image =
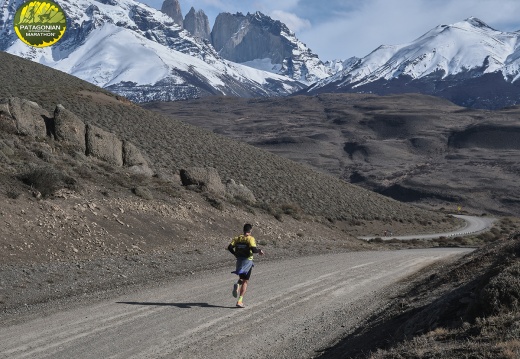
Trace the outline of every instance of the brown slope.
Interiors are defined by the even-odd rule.
[[[0,91],[0,97],[16,96],[23,97],[36,102],[52,113],[55,105],[60,103],[81,117],[88,123],[96,124],[116,134],[119,138],[132,141],[147,154],[157,171],[169,174],[177,173],[180,168],[187,166],[211,166],[217,168],[222,178],[233,178],[242,182],[251,189],[259,200],[272,206],[293,205],[301,207],[306,213],[336,219],[379,219],[392,221],[421,222],[429,220],[440,223],[444,219],[442,215],[428,212],[398,202],[349,184],[335,177],[317,172],[307,167],[250,146],[141,108],[90,84],[44,66],[4,53],[0,53],[0,70],[4,77]],[[216,110],[212,117],[218,120],[221,116]]]

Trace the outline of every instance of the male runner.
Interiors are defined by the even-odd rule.
[[[239,308],[245,308],[243,301],[243,297],[246,292],[252,269],[254,265],[253,260],[253,254],[257,253],[260,255],[264,255],[264,251],[257,248],[255,238],[251,236],[252,228],[252,224],[245,224],[243,228],[243,234],[234,237],[228,247],[228,249],[236,258],[236,270],[232,272],[239,276],[238,282],[234,284],[232,294],[235,297],[239,297],[236,306]]]

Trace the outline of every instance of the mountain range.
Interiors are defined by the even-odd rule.
[[[380,46],[365,57],[323,62],[282,23],[259,12],[253,14],[223,13],[218,15],[211,31],[207,17],[202,10],[191,8],[184,18],[177,0],[165,0],[160,11],[133,0],[65,1],[60,2],[67,15],[69,24],[64,38],[52,48],[31,48],[19,41],[12,28],[14,11],[22,4],[22,0],[1,0],[0,5],[0,50],[26,58],[68,73],[137,102],[168,101],[216,95],[247,97],[268,97],[301,94],[311,95],[329,92],[347,92],[389,94],[416,92],[443,97],[458,105],[473,108],[496,109],[520,103],[518,79],[520,71],[520,32],[501,32],[472,17],[452,25],[440,25],[408,44]]]
[[[219,56],[209,43],[191,34],[180,26],[169,16],[144,4],[131,0],[89,1],[85,0],[59,2],[67,16],[68,28],[63,38],[55,46],[44,48],[32,48],[21,42],[13,31],[13,18],[16,10],[24,0],[2,0],[0,4],[0,50],[35,61],[58,70],[62,71],[126,97],[136,102],[145,102],[155,100],[167,101],[218,94],[232,96],[274,96],[285,95],[304,88],[303,84],[287,77],[263,71],[228,61]]]
[[[328,78],[318,81],[302,93],[311,94],[330,92],[356,92],[384,94],[417,92],[439,96],[465,107],[495,109],[513,105],[520,103],[520,87],[517,81],[520,75],[520,31],[512,32],[503,32],[493,29],[477,18],[472,17],[451,25],[440,25],[408,44],[389,46],[381,46],[349,67]]]

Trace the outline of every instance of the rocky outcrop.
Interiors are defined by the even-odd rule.
[[[150,176],[154,174],[148,165],[148,162],[138,148],[129,141],[124,141],[122,149],[123,159],[123,165],[129,168],[130,171],[139,174]]]
[[[173,19],[175,23],[182,27],[183,27],[183,18],[180,5],[178,1],[179,0],[165,0],[162,5],[161,10],[163,13],[169,16]]]
[[[233,179],[229,179],[226,183],[226,195],[232,198],[241,200],[248,203],[252,203],[256,202],[256,198],[251,190],[241,183],[236,183]]]
[[[60,141],[66,141],[74,147],[84,152],[86,147],[85,139],[86,127],[83,121],[73,113],[65,108],[60,104],[58,104],[54,112],[54,134],[56,139]]]
[[[54,117],[50,116],[48,112],[35,103],[24,99],[16,98],[0,99],[0,127],[14,133],[35,138],[44,138],[49,137],[57,141],[65,143],[79,152],[117,166],[125,166],[132,172],[149,176],[154,174],[146,158],[137,147],[128,141],[122,141],[114,134],[91,124],[85,125],[84,121],[59,103],[54,110]]]
[[[38,138],[45,138],[48,133],[47,126],[51,117],[49,113],[40,107],[37,103],[24,99],[13,97],[12,98],[4,99],[0,102],[0,114],[2,114],[4,124],[12,131],[20,135]]]
[[[194,36],[207,40],[211,41],[211,31],[209,21],[207,16],[202,10],[194,11],[196,10],[192,7],[185,17],[183,23],[184,28],[188,31]]]
[[[252,191],[244,185],[231,179],[228,180],[225,185],[222,182],[220,176],[215,168],[209,167],[192,167],[180,170],[180,177],[182,185],[193,190],[212,193],[224,197],[224,196],[242,201],[251,204],[257,201]]]
[[[123,142],[117,138],[118,137],[113,134],[90,124],[86,126],[86,154],[98,158],[114,165],[121,166],[123,165]]]
[[[228,13],[220,13],[217,17],[211,33],[211,39],[214,47],[222,57],[228,60],[241,63],[257,59],[263,59],[268,58],[272,59],[274,63],[281,63],[286,57],[290,57],[292,53],[292,49],[286,49],[283,45],[280,36],[280,22],[274,22],[268,26],[256,26],[258,25],[250,14],[246,16],[241,13],[232,14]]]
[[[226,189],[222,182],[220,177],[216,169],[211,167],[189,167],[180,171],[180,174],[182,185],[192,189],[206,192],[210,192],[224,197]]]

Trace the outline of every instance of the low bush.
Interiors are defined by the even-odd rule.
[[[132,191],[135,195],[139,197],[147,200],[151,200],[153,199],[153,195],[151,191],[147,188],[142,186],[137,186],[139,187],[135,187]]]
[[[22,174],[18,177],[23,183],[40,192],[43,197],[48,197],[58,190],[63,188],[76,189],[77,181],[63,172],[52,167],[40,167],[28,171]]]

